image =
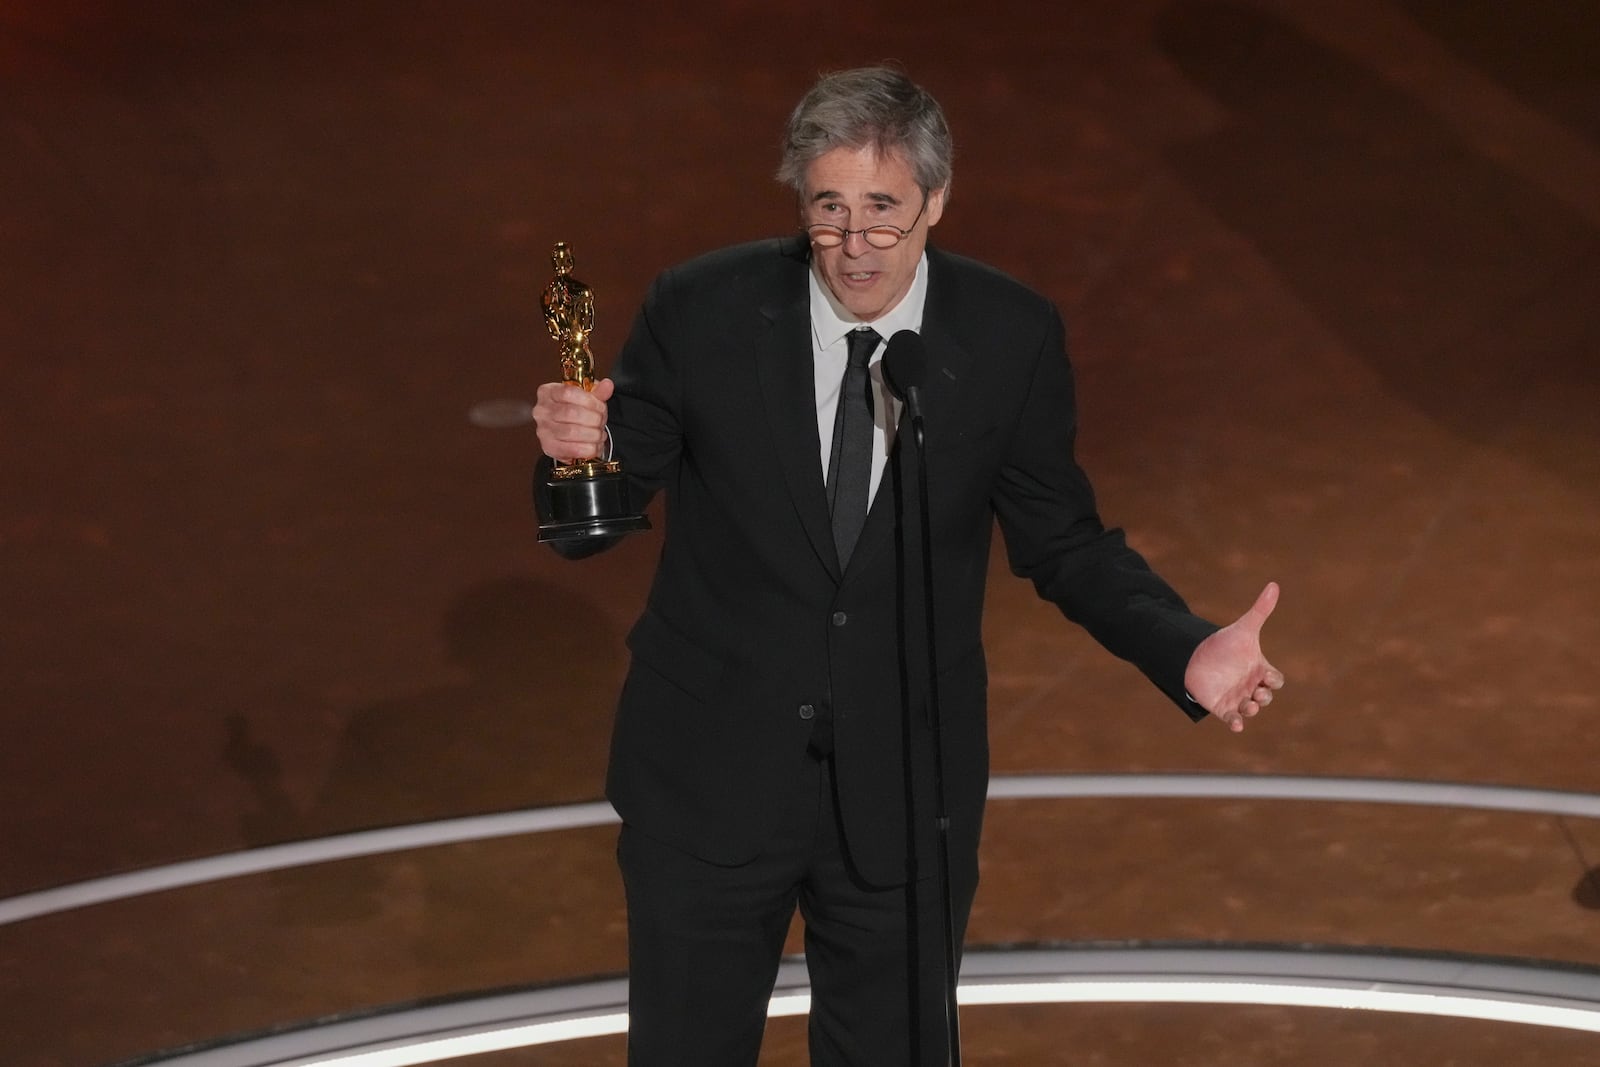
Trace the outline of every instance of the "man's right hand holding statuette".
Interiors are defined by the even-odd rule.
[[[542,293],[542,309],[549,333],[559,344],[563,381],[540,385],[533,413],[541,448],[556,464],[549,477],[536,480],[535,498],[548,503],[548,515],[542,507],[539,541],[568,542],[615,536],[650,528],[648,519],[629,508],[627,483],[619,462],[606,455],[606,405],[615,387],[610,380],[595,381],[588,339],[594,327],[594,300],[591,288],[572,276],[574,258],[566,242],[557,242],[551,255],[555,276]]]

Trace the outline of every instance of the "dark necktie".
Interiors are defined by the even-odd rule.
[[[834,538],[841,569],[846,565],[865,521],[868,506],[873,438],[873,406],[868,365],[871,354],[882,338],[872,329],[856,329],[848,334],[848,359],[842,382],[836,413],[827,483]]]

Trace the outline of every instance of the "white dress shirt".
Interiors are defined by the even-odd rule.
[[[874,402],[874,427],[869,502],[876,494],[894,437],[901,407],[882,380],[881,359],[891,336],[906,328],[920,333],[927,291],[927,254],[922,255],[910,289],[894,307],[871,323],[862,323],[843,307],[813,270],[810,275],[810,306],[812,330],[814,379],[821,470],[824,480],[829,466],[836,410],[848,356],[847,334],[861,326],[870,326],[883,338],[870,357],[869,370]]]

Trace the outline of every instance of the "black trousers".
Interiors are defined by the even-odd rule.
[[[617,852],[628,904],[630,975],[629,1067],[755,1067],[782,949],[796,906],[805,920],[805,948],[813,995],[808,1035],[812,1067],[943,1067],[948,1062],[944,1008],[943,915],[936,859],[923,863],[916,883],[888,888],[869,886],[855,875],[840,828],[830,759],[808,758],[770,848],[753,862],[734,867],[712,865],[623,826]],[[958,937],[964,931],[977,881],[976,856],[951,859]]]

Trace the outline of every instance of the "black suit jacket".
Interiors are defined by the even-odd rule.
[[[606,794],[627,823],[714,863],[739,863],[757,854],[801,766],[817,708],[832,710],[839,803],[848,848],[860,874],[878,885],[902,882],[912,861],[930,874],[933,811],[918,504],[908,428],[900,437],[848,567],[841,571],[832,540],[817,440],[805,243],[787,238],[725,249],[666,272],[656,280],[617,361],[609,418],[618,456],[640,495],[666,495],[664,544],[646,610],[628,637],[632,656],[615,723]],[[991,534],[998,517],[1012,568],[1114,653],[1134,663],[1194,719],[1204,714],[1183,695],[1183,671],[1196,644],[1212,631],[1097,515],[1091,487],[1074,460],[1075,404],[1061,321],[1051,303],[989,267],[930,248],[928,293],[922,333],[929,358],[924,400],[933,532],[939,677],[952,857],[974,866],[988,775],[982,612]]]

